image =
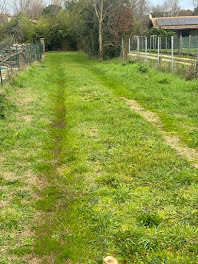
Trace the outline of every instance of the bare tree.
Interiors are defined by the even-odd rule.
[[[197,8],[198,6],[198,0],[193,0],[194,9],[195,8]]]
[[[97,17],[99,25],[99,54],[101,59],[103,55],[103,37],[102,33],[103,29],[103,21],[106,15],[107,10],[105,9],[104,8],[104,0],[93,0],[91,1],[95,11],[95,13]]]
[[[6,9],[7,5],[6,7],[7,1],[5,0],[0,0],[0,14],[1,14],[5,13]]]
[[[164,9],[168,11],[167,12],[169,13],[169,16],[177,16],[180,10],[179,0],[166,0],[164,4]]]
[[[149,10],[149,4],[147,0],[130,0],[130,4],[132,11],[133,9],[133,14],[139,16],[139,15],[141,16],[147,14]]]
[[[179,0],[165,0],[163,4],[161,5],[154,6],[152,9],[152,12],[154,16],[162,16],[166,17],[168,16],[172,17],[170,16],[175,16],[179,15],[180,10],[181,10],[179,2]]]
[[[121,0],[114,0],[110,1],[106,0],[89,0],[89,2],[94,8],[96,16],[98,20],[98,24],[99,28],[98,27],[99,33],[99,55],[102,60],[103,54],[103,22],[107,15],[108,15],[108,11],[112,9],[110,8],[113,8],[113,6],[123,1]]]
[[[62,0],[51,0],[51,4],[53,5],[62,6],[64,1]]]
[[[32,0],[13,0],[9,2],[10,10],[11,8],[12,13],[16,14],[17,13],[27,11],[25,10],[29,9],[31,1]]]
[[[43,0],[32,0],[30,4],[28,9],[26,11],[27,16],[33,19],[39,19],[41,17],[43,9],[46,7],[45,1]]]

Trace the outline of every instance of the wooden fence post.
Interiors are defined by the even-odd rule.
[[[45,53],[45,39],[44,38],[40,38],[40,43],[42,44],[43,48],[43,53]]]

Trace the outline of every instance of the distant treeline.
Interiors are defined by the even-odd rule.
[[[149,34],[151,26],[149,19],[150,12],[155,16],[164,16],[189,15],[196,14],[196,7],[194,12],[187,10],[181,10],[178,4],[178,0],[166,0],[163,5],[158,5],[153,7],[149,7],[148,0],[57,0],[52,1],[50,5],[46,6],[45,1],[27,0],[21,1],[17,0],[13,6],[15,15],[10,19],[6,19],[6,15],[0,15],[0,42],[5,42],[10,39],[22,43],[33,43],[38,42],[41,37],[45,38],[46,49],[50,51],[57,50],[83,50],[91,55],[103,57],[112,57],[120,54],[122,38],[128,43],[128,37],[135,34],[142,35]],[[163,36],[166,32],[154,33]],[[166,14],[164,10],[171,10]]]
[[[133,33],[135,29],[134,24],[134,18],[133,11],[129,0],[80,0],[78,1],[68,1],[64,8],[57,5],[50,5],[44,8],[40,17],[41,18],[35,19],[29,18],[27,13],[21,12],[16,15],[9,21],[1,21],[0,30],[1,41],[13,37],[17,42],[26,43],[33,43],[38,42],[40,37],[45,38],[46,49],[50,51],[55,50],[74,50],[81,49],[90,54],[104,57],[106,56],[111,57],[119,54],[120,50],[121,39],[126,38]]]

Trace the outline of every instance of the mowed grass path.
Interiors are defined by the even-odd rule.
[[[197,181],[198,171],[163,142],[162,137],[158,130],[131,109],[120,99],[121,83],[117,83],[120,91],[115,89],[115,75],[108,72],[101,73],[107,68],[107,63],[91,62],[82,53],[47,53],[45,63],[34,65],[15,80],[12,87],[6,87],[7,99],[0,124],[2,130],[1,143],[2,168],[1,172],[2,202],[0,239],[1,251],[0,263],[52,263],[87,264],[102,263],[103,256],[114,255],[120,263],[173,264],[193,264],[198,262],[197,231],[198,218],[197,209]],[[13,104],[18,97],[19,104]],[[123,84],[123,92],[127,89]],[[134,90],[134,100],[137,97]],[[134,79],[138,77],[134,73]]]

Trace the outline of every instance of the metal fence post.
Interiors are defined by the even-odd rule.
[[[197,51],[197,55],[195,67],[195,75],[197,75],[198,71],[198,48]]]
[[[146,36],[145,38],[145,62],[147,62],[147,46],[148,40],[147,42],[148,38]]]
[[[139,36],[137,36],[137,57],[139,60],[139,55],[140,47]]]
[[[20,64],[19,61],[18,47],[16,43],[16,63],[18,67],[18,72],[20,69],[20,65],[18,64]]]
[[[1,66],[0,64],[0,77],[1,85],[3,82],[2,73]]]
[[[189,35],[189,40],[188,44],[189,54],[190,56],[191,43],[191,35]]]
[[[160,64],[160,37],[158,37],[158,47],[157,51],[158,59],[158,67]]]
[[[122,37],[122,50],[123,62],[124,60],[124,39]]]
[[[183,42],[182,33],[180,31],[180,39],[179,50],[179,54],[183,53],[182,52],[182,47],[183,49],[182,45],[183,47]]]
[[[129,37],[129,55],[131,51],[131,39]]]
[[[172,64],[172,72],[174,72],[174,38],[175,37],[171,36],[171,50]]]
[[[150,38],[150,53],[151,51],[151,47],[152,43],[151,36]]]

